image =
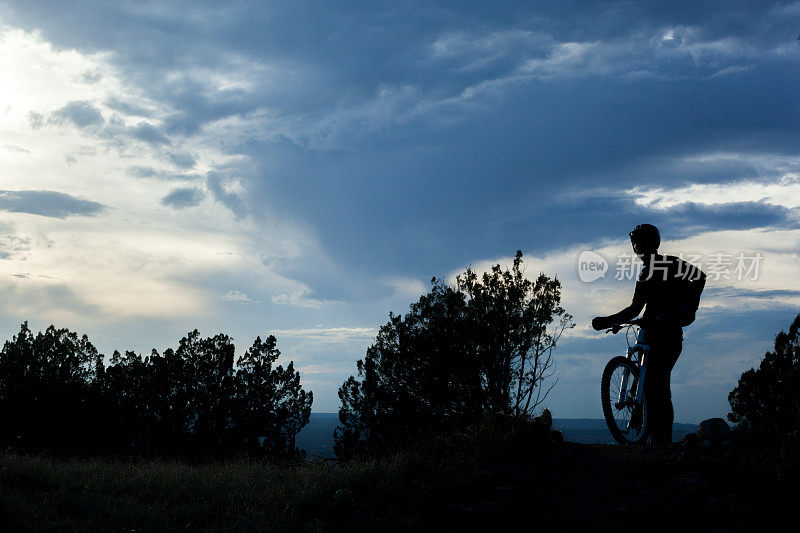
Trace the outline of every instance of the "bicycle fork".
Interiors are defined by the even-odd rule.
[[[646,366],[644,365],[645,351],[642,346],[636,346],[627,348],[627,359],[633,361],[637,352],[641,353],[641,360],[639,361],[639,378],[635,393],[634,404],[640,406],[643,400],[644,389],[643,385],[646,372]],[[617,407],[619,408],[627,403],[629,399],[627,391],[628,380],[630,376],[630,372],[626,369],[623,373],[618,398]]]

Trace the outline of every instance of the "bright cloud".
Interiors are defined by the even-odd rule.
[[[386,284],[393,288],[397,297],[404,297],[414,301],[427,292],[429,287],[421,281],[417,279],[411,278],[396,277],[385,281]]]
[[[250,280],[274,292],[304,290],[298,283],[267,270],[261,246],[279,255],[288,236],[292,247],[301,239],[295,230],[284,224],[280,236],[263,235],[249,222],[239,220],[241,188],[219,168],[235,160],[201,138],[170,136],[161,127],[172,110],[120,78],[109,53],[87,54],[53,48],[41,36],[5,26],[0,37],[0,66],[9,80],[0,89],[4,106],[0,138],[0,205],[4,235],[0,244],[0,285],[8,313],[22,319],[116,322],[133,318],[183,318],[208,314],[215,299],[213,289],[197,282],[210,276]],[[230,291],[224,299],[243,302],[252,301],[244,292]],[[173,188],[171,175],[193,186]],[[31,295],[61,294],[57,302]]]
[[[326,328],[321,326],[314,328],[296,328],[292,329],[276,330],[275,333],[283,336],[292,337],[310,337],[322,339],[330,339],[339,340],[356,338],[357,339],[368,338],[372,337],[376,334],[376,330],[372,328],[357,328],[335,327]]]
[[[271,297],[271,301],[276,304],[305,308],[315,309],[319,310],[325,308],[328,302],[312,297],[312,290],[305,286],[300,286],[290,292],[278,294]]]
[[[223,296],[223,300],[227,301],[247,303],[252,301],[248,296],[248,295],[237,290],[230,290]]]
[[[686,203],[714,205],[737,202],[761,202],[767,204],[781,206],[792,209],[800,206],[800,173],[788,173],[775,180],[743,180],[724,183],[703,183],[674,188],[654,187],[636,187],[625,192],[633,197],[637,204],[651,208],[665,210]]]

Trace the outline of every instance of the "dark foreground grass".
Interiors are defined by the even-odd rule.
[[[174,460],[118,460],[110,458],[59,458],[11,453],[0,454],[0,531],[302,531],[306,532],[411,531],[507,531],[511,530],[602,531],[619,529],[619,509],[624,509],[630,523],[644,523],[658,517],[656,530],[713,530],[723,527],[730,531],[772,530],[764,524],[795,523],[800,519],[800,501],[795,478],[773,467],[782,457],[762,460],[769,455],[736,444],[728,447],[707,447],[676,444],[666,447],[628,447],[550,442],[542,431],[521,435],[496,426],[484,426],[475,430],[429,439],[408,450],[343,463],[274,464],[257,459],[240,459],[196,465]]]
[[[256,459],[239,459],[200,465],[165,459],[124,460],[109,458],[58,458],[8,452],[0,456],[0,530],[81,531],[147,531],[170,530],[215,531],[318,531],[386,529],[415,529],[414,519],[425,520],[425,508],[435,508],[437,501],[471,493],[485,463],[501,456],[513,456],[523,448],[530,451],[530,435],[521,435],[505,426],[489,423],[455,435],[430,439],[412,449],[343,463],[276,464]]]
[[[421,465],[409,455],[398,454],[388,458],[352,462],[342,466],[327,464],[276,465],[257,460],[240,460],[198,465],[163,460],[119,461],[104,459],[65,459],[7,454],[0,457],[0,521],[6,528],[46,530],[162,530],[166,529],[215,530],[254,530],[281,531],[303,529],[311,525],[347,521],[357,498],[368,498],[372,511],[390,519],[396,498],[421,488],[435,491],[429,479],[420,479]],[[341,489],[352,491],[352,498],[345,492],[336,493]]]

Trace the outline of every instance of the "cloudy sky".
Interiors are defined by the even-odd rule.
[[[560,381],[548,402],[556,417],[600,417],[599,380],[604,361],[625,347],[623,338],[594,333],[587,324],[593,315],[615,312],[628,303],[634,285],[626,272],[627,230],[645,220],[661,227],[666,252],[692,257],[710,276],[698,321],[686,330],[686,346],[672,377],[677,420],[692,422],[727,413],[727,395],[741,373],[757,362],[800,309],[800,144],[800,2],[517,2],[186,2],[5,0],[0,8],[0,331],[8,339],[25,319],[37,330],[53,324],[86,333],[102,351],[165,349],[194,327],[207,335],[228,332],[242,350],[258,335],[275,333],[286,360],[293,359],[315,395],[315,412],[336,411],[338,388],[391,311],[401,312],[426,289],[431,276],[451,277],[466,267],[505,262],[522,248],[529,273],[545,272],[562,280],[565,307],[578,322],[556,351]],[[606,277],[582,282],[577,258],[588,249],[607,260]]]

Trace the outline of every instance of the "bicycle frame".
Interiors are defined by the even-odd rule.
[[[636,343],[631,345],[628,339],[628,331],[635,326],[630,324],[626,333],[626,341],[628,341],[628,346],[626,356],[630,361],[639,367],[639,381],[634,401],[636,405],[641,405],[643,401],[644,391],[644,385],[646,374],[646,357],[649,352],[650,346],[646,342],[646,336],[644,330],[640,327],[636,336]],[[618,398],[618,405],[623,405],[629,399],[626,398],[627,384],[629,373],[625,372],[622,378]],[[632,421],[628,420],[628,430]]]

